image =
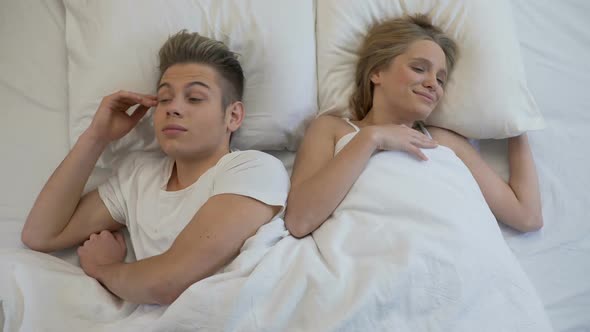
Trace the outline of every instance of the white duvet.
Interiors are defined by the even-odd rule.
[[[441,147],[425,151],[431,160],[422,163],[400,152],[381,152],[372,157],[366,169],[331,218],[311,236],[298,240],[288,235],[280,219],[267,225],[245,243],[240,255],[221,272],[193,285],[168,307],[122,303],[77,267],[51,256],[23,250],[8,250],[0,253],[0,298],[3,306],[6,331],[196,331],[491,331],[529,331],[533,332],[551,331],[550,325],[534,289],[505,243],[497,224],[469,171],[449,149]]]

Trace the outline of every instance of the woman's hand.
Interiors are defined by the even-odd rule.
[[[405,125],[392,125],[387,125],[369,126],[360,130],[368,130],[375,143],[378,150],[399,151],[404,151],[413,155],[422,160],[429,160],[420,149],[423,148],[434,148],[438,146],[437,142],[418,131],[411,128]]]
[[[157,105],[157,101],[156,96],[148,95],[125,91],[120,91],[105,97],[104,97],[87,131],[90,134],[97,139],[105,143],[109,143],[113,141],[121,138],[131,131],[143,117],[147,113],[148,109]],[[140,104],[131,116],[126,113],[130,108]]]

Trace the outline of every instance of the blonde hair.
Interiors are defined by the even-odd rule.
[[[407,16],[375,24],[370,29],[359,51],[359,60],[357,64],[355,80],[355,88],[350,100],[350,106],[358,120],[362,120],[372,108],[374,86],[371,80],[371,75],[389,65],[393,58],[405,52],[413,42],[421,40],[431,40],[441,47],[445,55],[448,74],[450,75],[458,56],[458,48],[455,42],[450,38],[439,28],[433,25],[427,15],[420,14],[413,16]]]
[[[222,100],[222,105],[223,109],[235,101],[241,101],[243,97],[244,83],[244,76],[242,68],[238,60],[238,55],[230,50],[223,42],[215,40],[202,36],[197,33],[191,33],[186,30],[181,30],[166,41],[159,51],[159,62],[160,80],[167,69],[176,64],[194,63],[206,65],[212,67],[221,76]]]

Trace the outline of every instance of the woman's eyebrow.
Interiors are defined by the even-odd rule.
[[[415,57],[410,60],[414,61],[423,62],[427,64],[427,65],[431,67],[432,66],[432,62],[429,60],[425,58],[421,57]],[[439,70],[439,73],[444,74],[446,78],[447,73],[446,69],[442,68],[444,69]]]
[[[415,57],[410,60],[414,61],[425,62],[430,65],[432,65],[432,62],[429,60],[425,58],[421,57]]]

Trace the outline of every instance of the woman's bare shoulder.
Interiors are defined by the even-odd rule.
[[[339,138],[355,130],[346,120],[340,117],[332,115],[320,115],[313,121],[309,129],[324,135],[333,137],[335,139]]]

